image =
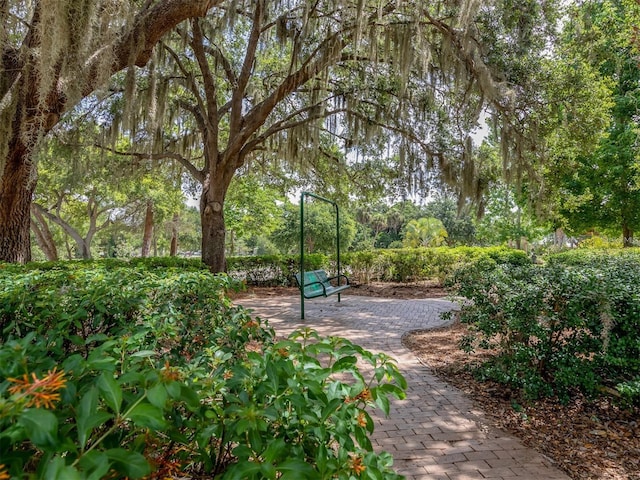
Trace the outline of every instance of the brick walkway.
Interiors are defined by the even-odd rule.
[[[299,297],[245,298],[237,302],[254,311],[255,315],[267,320],[282,336],[301,326],[312,327],[322,334],[345,337],[371,351],[387,353],[396,359],[409,384],[405,401],[393,401],[389,419],[377,416],[375,429],[372,439],[375,446],[393,454],[395,469],[409,480],[509,479],[570,479],[554,466],[548,458],[522,445],[518,439],[489,425],[484,416],[463,393],[433,376],[401,342],[402,334],[413,330],[433,328],[444,324],[438,314],[456,307],[453,303],[438,299],[402,300],[343,295],[340,303],[333,297],[305,301],[305,321],[301,322]]]

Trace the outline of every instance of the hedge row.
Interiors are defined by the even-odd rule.
[[[485,259],[495,263],[507,263],[519,265],[531,263],[525,252],[502,247],[459,247],[455,248],[439,247],[440,248],[383,249],[344,253],[341,258],[341,268],[354,282],[367,283],[374,281],[385,281],[406,282],[436,279],[441,281],[460,265]],[[294,286],[294,276],[299,270],[299,257],[290,255],[275,255],[251,257],[232,257],[228,259],[229,273],[249,285],[273,286],[277,285]],[[321,254],[305,255],[305,270],[324,269],[332,272],[336,271],[335,259]]]
[[[343,260],[345,267],[357,281],[367,283],[374,280],[404,282],[417,281],[435,279],[442,281],[462,265],[483,260],[493,264],[499,264],[506,263],[516,265],[528,264],[532,262],[525,252],[504,247],[437,247],[429,248],[385,249],[348,253],[344,255]]]
[[[224,293],[234,285],[227,276],[215,276],[197,265],[172,268],[161,262],[148,261],[126,266],[109,261],[86,264],[80,262],[0,269],[0,478],[75,479],[122,478],[200,478],[243,479],[400,478],[392,470],[389,454],[374,454],[369,436],[374,427],[369,411],[376,406],[388,413],[390,396],[403,397],[406,384],[394,363],[387,356],[371,353],[341,338],[319,338],[312,330],[297,331],[287,339],[277,340],[271,328],[228,300]]]
[[[341,268],[354,282],[367,283],[374,281],[384,281],[407,282],[437,279],[441,281],[449,275],[460,265],[485,259],[494,263],[507,263],[517,265],[531,263],[525,252],[504,247],[437,247],[439,248],[383,249],[344,253],[341,258]],[[248,285],[257,286],[295,286],[295,274],[299,272],[299,255],[266,255],[259,256],[227,257],[227,268],[230,276]],[[23,266],[8,264],[0,264],[0,271],[11,272],[58,270],[74,271],[96,265],[106,270],[128,267],[149,269],[172,268],[190,271],[208,270],[200,259],[171,257],[152,258],[108,259],[67,262],[36,262]],[[320,254],[305,255],[305,270],[323,269],[335,273],[336,267],[335,258]]]

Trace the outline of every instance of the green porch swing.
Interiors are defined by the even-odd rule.
[[[340,302],[340,292],[350,287],[349,279],[345,275],[341,274],[340,249],[339,210],[336,202],[310,192],[302,192],[300,200],[300,272],[295,275],[300,290],[301,306],[301,319],[304,319],[305,312],[304,307],[305,299],[310,299],[320,297],[326,297],[334,294],[338,294],[338,302]],[[305,271],[304,250],[304,206],[306,197],[311,197],[323,202],[331,204],[334,208],[336,216],[336,240],[337,252],[336,256],[337,270],[337,275],[330,278],[324,270],[319,270]]]

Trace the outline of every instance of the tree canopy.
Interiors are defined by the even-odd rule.
[[[471,241],[473,228],[461,221],[475,203],[481,216],[489,188],[503,178],[515,184],[516,203],[563,224],[569,217],[558,193],[568,188],[559,180],[592,154],[608,125],[622,125],[610,115],[615,79],[606,56],[612,45],[630,54],[635,8],[630,0],[595,0],[574,5],[524,0],[392,2],[337,0],[270,2],[262,0],[166,0],[103,2],[96,0],[13,0],[1,3],[3,68],[0,78],[0,120],[3,130],[0,161],[0,260],[23,261],[30,259],[29,216],[33,211],[35,236],[45,248],[48,224],[53,210],[32,205],[37,179],[36,161],[41,158],[44,172],[55,173],[46,155],[37,156],[64,115],[90,123],[98,134],[87,144],[152,165],[175,162],[173,186],[184,184],[186,171],[199,196],[202,259],[215,271],[225,270],[225,248],[235,244],[238,233],[255,231],[246,209],[225,205],[228,198],[245,198],[242,182],[232,182],[238,174],[264,176],[281,198],[300,189],[315,189],[346,202],[356,199],[427,198],[442,189],[454,195],[459,211],[454,215],[445,209],[411,217],[435,217],[447,222],[448,242]],[[376,219],[377,245],[401,240],[389,216]],[[155,196],[149,188],[139,199],[147,227],[153,223]],[[476,143],[480,129],[496,148],[490,154]],[[145,228],[142,255],[149,253],[149,231]],[[625,27],[609,39],[606,34],[619,23]],[[41,200],[52,192],[36,192]],[[590,54],[581,45],[594,46]],[[579,191],[572,198],[587,198]]]
[[[9,0],[0,3],[0,44],[2,66],[0,77],[0,260],[23,262],[31,259],[29,231],[31,199],[37,183],[37,175],[35,153],[42,138],[58,124],[62,115],[108,81],[114,73],[146,64],[155,45],[163,35],[185,19],[204,15],[216,4],[216,0],[160,0],[141,3],[133,0],[118,2],[87,0]]]

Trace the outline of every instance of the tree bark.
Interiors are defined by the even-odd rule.
[[[633,245],[633,241],[634,233],[632,229],[625,223],[622,227],[623,231],[623,247],[625,248],[634,246]]]
[[[31,260],[30,228],[31,222],[30,211],[32,198],[36,185],[35,173],[33,163],[29,157],[28,149],[19,138],[9,143],[9,152],[0,182],[0,261],[4,261],[16,263],[25,263]]]
[[[146,209],[141,253],[141,257],[148,257],[151,249],[152,240],[153,236],[154,224],[154,217],[153,202],[149,200],[146,205]]]
[[[223,206],[228,188],[235,169],[229,173],[220,169],[210,174],[205,181],[203,192],[200,203],[202,235],[202,261],[214,272],[226,272],[225,242],[226,234]]]
[[[38,244],[49,261],[56,261],[59,259],[56,245],[49,227],[41,212],[39,212],[37,208],[30,208],[33,215],[31,223],[31,228],[35,235]]]
[[[177,213],[173,215],[171,230],[170,254],[171,257],[177,256],[178,244],[178,226],[179,216]]]
[[[66,234],[73,239],[76,245],[76,256],[83,259],[91,259],[92,257],[90,249],[91,243],[94,236],[98,229],[96,222],[98,212],[94,211],[92,214],[96,216],[90,216],[89,221],[90,225],[86,235],[84,237],[70,224],[63,219],[47,210],[37,203],[33,203],[32,208],[36,210],[61,227]]]

